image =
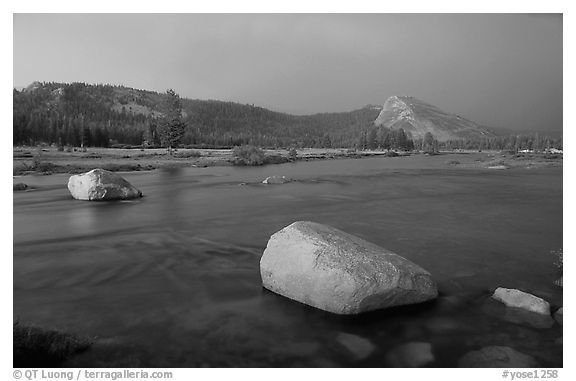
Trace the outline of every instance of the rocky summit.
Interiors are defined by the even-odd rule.
[[[261,259],[260,267],[263,286],[269,290],[302,303],[336,314],[355,314],[390,307],[418,303],[436,298],[438,294],[436,285],[429,272],[399,255],[359,238],[329,226],[307,221],[297,221],[272,235]]]
[[[474,122],[466,119],[458,115],[447,113],[432,105],[410,96],[392,96],[385,102],[381,111],[374,123],[377,126],[381,126],[393,129],[402,129],[414,139],[423,139],[427,132],[431,133],[436,140],[441,141],[490,137],[495,135],[485,128]]]
[[[68,188],[71,194],[75,199],[93,201],[125,200],[142,197],[142,192],[137,189],[122,177],[112,172],[101,169],[95,169],[83,174],[70,176],[68,183]]]

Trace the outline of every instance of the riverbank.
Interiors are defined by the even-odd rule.
[[[107,148],[89,148],[85,153],[79,150],[68,152],[60,151],[52,147],[13,147],[13,176],[33,174],[49,175],[56,173],[68,173],[73,174],[85,172],[95,168],[100,168],[115,172],[123,172],[144,171],[167,168],[232,166],[234,161],[233,149],[177,149],[171,157],[165,149],[129,149]],[[519,167],[537,167],[558,166],[562,164],[562,155],[538,154],[516,154],[493,151],[478,152],[474,151],[453,151],[438,153],[446,157],[446,166],[456,168],[481,168],[504,169]],[[344,149],[324,149],[309,148],[298,150],[296,157],[290,157],[288,150],[265,150],[267,164],[278,164],[294,161],[304,161],[375,157],[390,157],[427,154],[416,152],[359,151]],[[470,160],[450,160],[450,154],[470,154]]]
[[[165,149],[128,149],[106,148],[90,148],[85,152],[80,151],[64,152],[51,147],[15,147],[13,153],[13,175],[67,173],[71,174],[84,172],[97,167],[115,172],[119,171],[126,172],[151,170],[165,168],[231,166],[234,160],[233,149],[177,149],[171,157]],[[341,149],[303,149],[298,151],[297,158],[290,158],[287,150],[265,150],[268,165],[284,163],[294,160],[315,160],[383,155],[385,152],[351,152]]]

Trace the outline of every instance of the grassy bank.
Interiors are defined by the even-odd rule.
[[[116,172],[142,171],[175,167],[200,167],[246,165],[244,161],[239,161],[233,149],[178,149],[171,157],[165,149],[88,148],[85,153],[79,150],[70,152],[60,151],[52,147],[13,147],[13,175],[67,173],[73,174],[85,172],[95,168],[100,168]],[[475,159],[470,161],[450,159],[450,154],[478,154],[477,151],[440,152],[439,155],[445,156],[447,165],[453,168],[490,168],[503,169],[519,167],[541,167],[562,165],[562,155],[500,153],[502,152],[482,152],[482,159]],[[294,154],[287,150],[263,150],[264,157],[260,160],[254,160],[256,165],[271,164],[279,164],[294,161],[306,161],[350,158],[379,157],[390,157],[415,154],[419,153],[400,153],[381,151],[361,151],[342,149],[309,149],[300,149]]]
[[[85,153],[79,150],[70,152],[60,151],[52,147],[13,147],[13,175],[67,173],[81,173],[96,168],[100,168],[112,171],[141,171],[174,167],[202,167],[239,165],[233,149],[179,149],[175,151],[174,155],[170,156],[166,149],[133,149],[111,148],[89,148]],[[363,157],[389,154],[381,151],[353,151],[342,149],[306,149],[298,150],[295,156],[287,150],[278,150],[263,150],[265,157],[261,164],[278,164],[300,160],[318,160],[357,157]]]
[[[500,169],[525,168],[529,169],[532,168],[555,167],[561,166],[563,161],[562,155],[556,154],[532,153],[520,153],[498,152],[489,152],[484,156],[480,157],[476,157],[472,160],[448,160],[447,164],[454,168]]]

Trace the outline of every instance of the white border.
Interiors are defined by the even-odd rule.
[[[573,92],[575,63],[574,58],[574,7],[570,1],[505,1],[485,0],[472,2],[454,1],[432,1],[416,0],[387,2],[381,1],[325,1],[297,0],[282,2],[258,0],[194,2],[188,1],[135,1],[103,0],[88,3],[69,0],[2,1],[1,23],[3,52],[12,52],[13,13],[73,13],[78,12],[137,13],[260,13],[276,12],[311,13],[487,13],[564,13],[564,126],[564,233],[565,271],[572,273],[575,251],[571,216],[576,215],[573,187],[574,133],[576,126],[572,110],[574,102]],[[188,380],[216,377],[253,380],[273,377],[279,380],[291,380],[297,377],[323,377],[347,379],[366,377],[374,379],[469,380],[502,380],[500,369],[480,369],[472,371],[464,369],[348,369],[330,370],[322,369],[269,370],[230,369],[206,370],[173,369],[177,380]],[[12,379],[12,238],[12,199],[7,183],[1,187],[3,217],[2,222],[2,302],[8,304],[10,312],[6,311],[1,317],[2,368],[1,379]],[[12,149],[8,146],[12,140],[12,62],[6,53],[2,62],[2,128],[10,133],[3,138],[2,163],[2,173],[6,183],[12,168]],[[571,312],[574,308],[569,306],[564,333],[564,369],[560,370],[561,379],[575,379],[574,364],[574,326]],[[572,277],[568,274],[565,278],[566,301],[570,305],[573,293]]]

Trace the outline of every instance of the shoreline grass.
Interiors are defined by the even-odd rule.
[[[254,152],[248,152],[245,158],[240,157],[238,150],[228,149],[177,149],[172,157],[165,149],[91,148],[84,151],[63,152],[51,147],[13,147],[13,175],[48,175],[58,173],[78,174],[96,168],[100,168],[114,172],[123,172],[146,171],[165,168],[182,167],[203,167],[245,165],[271,165],[291,162],[376,157],[389,158],[422,154],[418,152],[362,151],[343,149],[318,149],[310,148],[294,150],[276,149],[258,149],[257,153],[264,152],[264,157],[254,154],[255,159],[249,156]],[[486,160],[505,162],[507,167],[556,166],[562,164],[562,155],[531,154],[527,155],[509,154],[498,151],[485,151],[481,153],[486,156]],[[461,168],[476,168],[487,167],[486,163],[469,163],[452,161],[450,166]],[[476,151],[445,151],[441,155],[479,153]]]
[[[23,325],[17,321],[13,323],[13,366],[18,368],[33,367],[60,367],[68,359],[76,355],[89,349],[94,342],[94,339],[69,333],[62,332],[51,329],[46,329],[30,325]]]

